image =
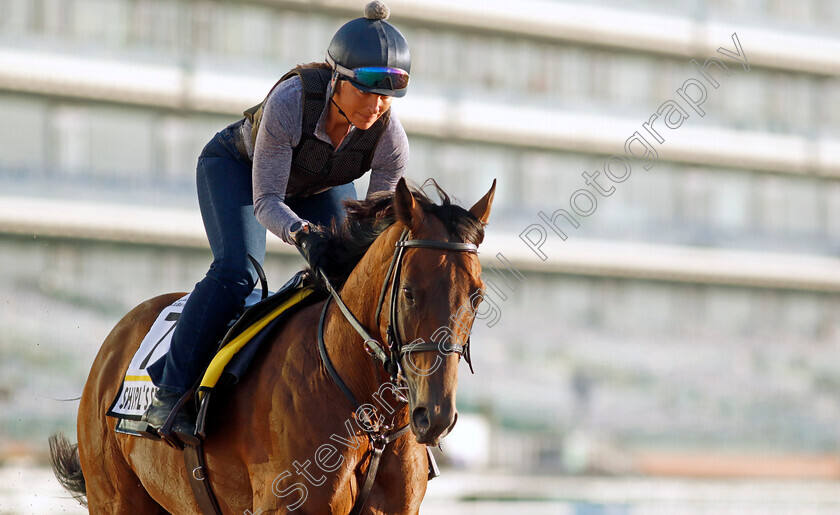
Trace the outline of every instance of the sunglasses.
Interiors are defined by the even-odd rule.
[[[409,81],[409,73],[401,69],[386,67],[363,67],[352,69],[345,68],[334,61],[330,63],[335,69],[339,73],[349,78],[353,82],[364,87],[379,90],[391,90],[393,91],[405,89]]]

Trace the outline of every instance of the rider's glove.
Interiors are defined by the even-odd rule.
[[[321,230],[311,226],[306,222],[296,222],[292,227],[290,231],[292,237],[304,258],[313,270],[322,269],[325,262],[327,242],[327,238]],[[296,227],[299,223],[300,227]]]

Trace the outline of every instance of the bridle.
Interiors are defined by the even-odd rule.
[[[396,248],[379,296],[374,321],[379,322],[382,307],[387,286],[392,275],[391,288],[391,298],[389,306],[389,321],[387,329],[387,333],[390,355],[382,364],[395,382],[401,375],[402,359],[405,354],[412,352],[435,351],[444,351],[448,354],[455,353],[464,358],[473,370],[469,352],[469,337],[465,344],[451,342],[448,349],[443,349],[439,344],[432,341],[405,345],[400,334],[398,323],[398,307],[397,303],[403,256],[406,248],[427,248],[462,252],[477,253],[477,246],[470,243],[444,242],[434,240],[408,239],[409,232],[406,228],[396,244]]]
[[[472,369],[469,348],[469,338],[465,344],[451,342],[444,348],[441,344],[426,341],[407,345],[403,341],[398,324],[398,297],[404,252],[408,248],[427,248],[451,251],[478,253],[476,244],[419,239],[408,239],[410,234],[409,229],[404,229],[398,241],[379,295],[374,319],[378,323],[380,318],[386,292],[390,283],[391,295],[389,306],[389,319],[386,333],[388,340],[387,348],[370,335],[345,304],[322,270],[317,271],[331,296],[325,304],[319,324],[319,345],[323,340],[323,330],[325,322],[325,313],[330,300],[335,300],[341,312],[357,333],[362,337],[366,352],[380,361],[395,385],[402,382],[403,375],[402,357],[411,352],[440,351],[449,354],[454,353],[464,357]],[[360,404],[353,397],[349,397],[355,406]],[[340,386],[344,381],[336,381]]]
[[[398,323],[398,297],[403,257],[406,248],[424,248],[477,254],[477,245],[470,243],[449,242],[421,239],[410,239],[410,230],[405,228],[396,244],[395,249],[379,295],[374,321],[379,322],[386,292],[390,283],[391,291],[387,331],[388,347],[384,347],[381,343],[371,336],[345,304],[322,270],[315,271],[331,295],[324,304],[320,317],[317,335],[320,356],[328,373],[347,399],[353,404],[355,412],[365,418],[362,425],[369,437],[373,453],[363,487],[350,515],[359,513],[364,506],[372,488],[381,456],[385,446],[405,434],[409,428],[409,423],[394,431],[393,425],[381,425],[369,419],[361,409],[362,405],[340,377],[327,353],[324,338],[326,315],[330,301],[334,300],[342,314],[363,340],[366,352],[380,361],[389,375],[400,399],[407,402],[403,393],[408,389],[404,382],[402,359],[407,353],[435,351],[448,354],[455,353],[464,358],[472,368],[469,350],[469,337],[464,344],[452,342],[445,348],[431,340],[406,345],[401,336]]]

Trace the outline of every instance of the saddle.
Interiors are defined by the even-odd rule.
[[[229,329],[219,343],[217,352],[197,385],[181,399],[169,420],[173,420],[178,411],[192,400],[196,402],[196,425],[198,438],[203,439],[206,434],[205,420],[212,392],[218,388],[233,386],[244,376],[254,356],[272,331],[301,308],[324,299],[327,293],[313,287],[314,283],[308,271],[304,270],[296,274],[275,293],[269,295],[264,278],[262,276],[262,299],[245,308],[229,325]],[[124,383],[107,414],[119,419],[114,431],[121,433],[155,439],[159,439],[160,435],[138,416],[118,411],[117,406],[131,402],[132,392],[125,392],[128,381],[139,377],[127,375]],[[177,320],[177,316],[164,316],[165,309],[158,320],[170,321]],[[137,354],[146,353],[142,344]],[[183,305],[184,298],[172,305]],[[165,334],[170,335],[173,325]],[[142,406],[136,412],[142,412]]]

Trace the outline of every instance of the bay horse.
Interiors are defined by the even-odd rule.
[[[391,432],[395,440],[384,448],[363,514],[417,513],[426,489],[429,466],[426,445],[437,445],[458,420],[455,403],[460,352],[445,352],[467,341],[484,286],[475,249],[482,242],[494,195],[496,183],[470,210],[454,205],[435,182],[442,203],[436,204],[419,189],[410,190],[402,178],[393,193],[376,194],[366,201],[348,201],[346,223],[329,229],[329,266],[324,266],[342,300],[372,338],[364,342],[336,302],[324,301],[302,308],[260,349],[244,379],[216,399],[208,414],[205,476],[210,482],[223,513],[351,513],[358,498],[374,453],[367,435],[373,426],[388,429],[407,425],[411,431]],[[57,477],[94,513],[201,513],[189,484],[181,452],[158,441],[115,433],[115,419],[104,416],[120,387],[122,375],[148,329],[161,311],[184,293],[158,296],[134,308],[111,331],[94,361],[81,398],[77,423],[77,446],[54,434],[50,450]],[[415,349],[396,355],[398,374],[371,358],[373,348],[388,339],[388,332]],[[361,414],[342,392],[319,354],[318,330],[326,353],[349,394],[369,408]],[[434,342],[443,331],[452,341],[450,348]]]

